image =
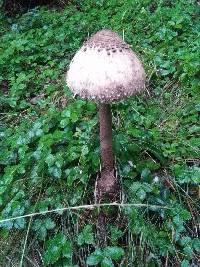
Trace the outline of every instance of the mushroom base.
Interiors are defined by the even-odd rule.
[[[119,200],[120,198],[120,186],[118,182],[118,180],[114,173],[114,169],[113,171],[102,171],[101,173],[101,177],[98,179],[97,184],[97,197],[98,203],[102,202],[103,201],[109,201],[113,202]]]

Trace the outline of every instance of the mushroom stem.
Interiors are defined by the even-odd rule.
[[[112,117],[110,104],[100,104],[99,112],[100,114],[100,138],[101,154],[101,158],[102,170],[105,171],[113,171],[114,167],[114,159],[112,145]]]
[[[100,124],[100,136],[101,158],[101,165],[102,165],[100,178],[97,183],[97,199],[99,203],[107,198],[111,201],[113,196],[112,194],[116,189],[116,180],[114,176],[114,158],[112,146],[112,119],[111,108],[109,104],[100,104],[99,110]],[[100,211],[98,219],[98,223],[99,243],[100,247],[106,247],[106,218],[104,211]]]

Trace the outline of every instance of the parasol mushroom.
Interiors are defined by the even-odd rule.
[[[99,111],[100,115],[100,135],[101,157],[101,175],[97,183],[97,193],[99,202],[106,198],[113,199],[119,189],[117,179],[114,174],[114,158],[112,146],[112,117],[110,103],[128,98],[145,88],[145,73],[141,63],[137,56],[133,52],[130,46],[125,42],[114,32],[110,30],[101,30],[88,39],[78,51],[71,62],[67,75],[67,84],[74,94],[79,96],[84,99],[88,99],[100,103]]]

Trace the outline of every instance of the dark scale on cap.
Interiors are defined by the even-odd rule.
[[[109,50],[119,48],[123,46],[126,46],[126,43],[115,33],[109,30],[103,30],[96,34],[86,41],[85,43],[89,46],[92,44],[94,45],[103,46],[101,47],[107,50],[108,48]],[[114,41],[114,46],[113,44]]]
[[[87,49],[86,46],[83,50],[84,51],[88,50]]]

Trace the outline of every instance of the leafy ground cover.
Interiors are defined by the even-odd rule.
[[[14,18],[7,19],[1,11],[0,74],[0,218],[0,266],[183,266],[198,266],[200,246],[198,225],[200,168],[200,101],[199,78],[200,71],[199,14],[199,7],[196,1],[179,0],[175,1],[154,0],[132,1],[86,1],[80,2],[78,10],[72,3],[62,10],[56,10],[45,8],[37,8]],[[74,98],[65,84],[65,74],[69,63],[74,54],[88,36],[103,28],[109,28],[121,34],[142,60],[147,74],[147,89],[145,95],[140,95],[123,103],[113,104],[113,129],[117,171],[123,186],[122,203],[148,204],[148,207],[136,207],[126,206],[117,210],[118,214],[117,220],[113,221],[111,214],[116,211],[116,207],[103,207],[108,216],[107,220],[108,246],[102,250],[98,246],[96,228],[98,209],[62,210],[62,208],[94,203],[94,187],[100,166],[99,151],[97,105],[91,102]],[[37,213],[37,215],[23,218],[23,215]],[[44,213],[60,207],[60,211]],[[2,220],[20,216],[14,220]]]

